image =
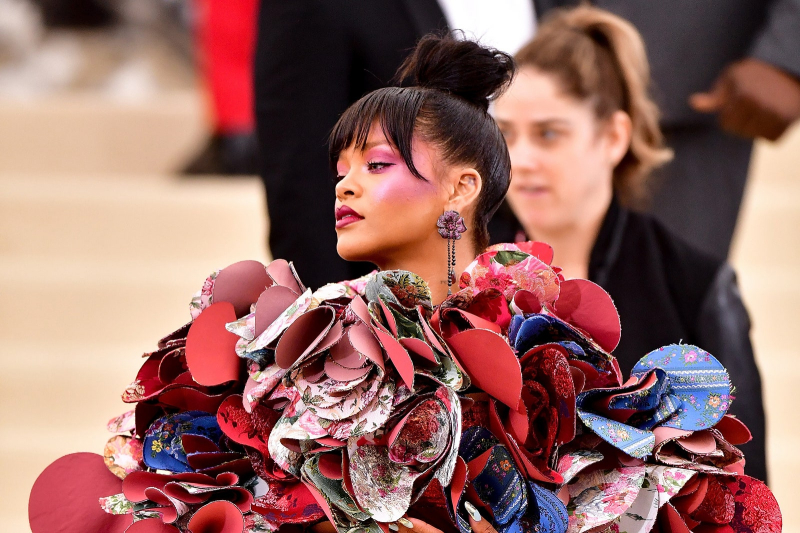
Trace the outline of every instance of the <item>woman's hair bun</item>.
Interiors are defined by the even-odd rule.
[[[449,33],[439,35],[431,34],[424,36],[398,70],[397,79],[402,85],[410,85],[443,91],[460,97],[484,110],[488,110],[489,102],[499,96],[509,86],[515,71],[515,63],[510,55],[494,49],[484,47],[474,41],[458,39]]]

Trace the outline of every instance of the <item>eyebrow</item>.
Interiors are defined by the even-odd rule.
[[[526,123],[526,126],[531,126],[554,125],[570,125],[571,123],[568,119],[556,118],[546,118],[544,119],[531,121]],[[497,124],[510,124],[513,122],[509,120],[497,119]]]
[[[548,124],[546,125],[554,124],[568,125],[572,122],[568,119],[556,118],[549,118],[541,120],[537,121],[534,121],[533,124],[541,125]]]

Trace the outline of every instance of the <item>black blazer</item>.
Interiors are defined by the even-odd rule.
[[[354,278],[371,271],[371,265],[344,262],[337,256],[333,212],[335,193],[328,158],[327,137],[338,118],[349,105],[368,92],[388,85],[402,61],[423,35],[447,26],[444,16],[436,0],[262,0],[261,5],[255,65],[255,106],[262,179],[266,189],[270,223],[269,245],[273,255],[293,261],[303,282],[314,289],[328,282]]]
[[[623,375],[627,377],[637,361],[651,351],[667,344],[677,343],[694,344],[714,355],[727,368],[736,391],[730,412],[740,418],[753,433],[753,441],[741,447],[747,460],[746,474],[766,481],[765,422],[761,380],[750,339],[750,320],[741,298],[734,272],[728,264],[696,249],[673,234],[651,216],[623,209],[614,201],[607,212],[590,257],[589,278],[609,292],[619,311],[622,328],[621,342],[613,354],[618,358]],[[490,226],[492,242],[512,242],[522,230],[505,205]]]

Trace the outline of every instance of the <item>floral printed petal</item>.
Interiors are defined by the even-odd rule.
[[[109,470],[122,480],[130,473],[141,469],[143,457],[142,441],[135,438],[118,435],[110,439],[107,443],[104,450],[104,461]]]
[[[612,470],[595,471],[585,474],[578,475],[573,482],[566,486],[570,498],[567,506],[569,514],[569,530],[580,533],[611,523],[627,511],[636,499],[644,483],[646,469],[644,465],[637,467],[623,467]]]
[[[646,533],[652,529],[655,524],[659,510],[664,505],[694,476],[694,472],[676,468],[648,465],[644,482],[641,489],[634,502],[627,511],[615,520],[615,525],[619,531],[624,531],[630,533]]]
[[[384,446],[368,444],[360,445],[353,438],[353,443],[348,445],[350,476],[354,490],[354,496],[359,506],[371,515],[376,521],[388,523],[396,521],[407,513],[411,501],[413,484],[419,474],[405,466],[395,463],[389,459],[388,448]]]
[[[668,374],[674,393],[681,401],[680,407],[663,425],[686,430],[699,430],[711,427],[721,420],[731,403],[731,385],[728,373],[722,364],[710,354],[699,348],[691,345],[674,344],[657,349],[645,356],[633,367],[632,376],[639,377],[648,372],[653,368],[661,368]]]
[[[123,433],[135,431],[135,410],[131,410],[109,420],[107,426],[107,430],[112,433]]]
[[[592,450],[578,450],[574,452],[563,454],[559,460],[557,472],[562,475],[564,484],[568,483],[582,470],[595,463],[601,461],[604,457],[602,453]]]

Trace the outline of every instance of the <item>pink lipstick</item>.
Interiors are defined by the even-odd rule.
[[[341,206],[335,210],[336,228],[339,229],[359,221],[364,218],[351,208],[347,206]]]

